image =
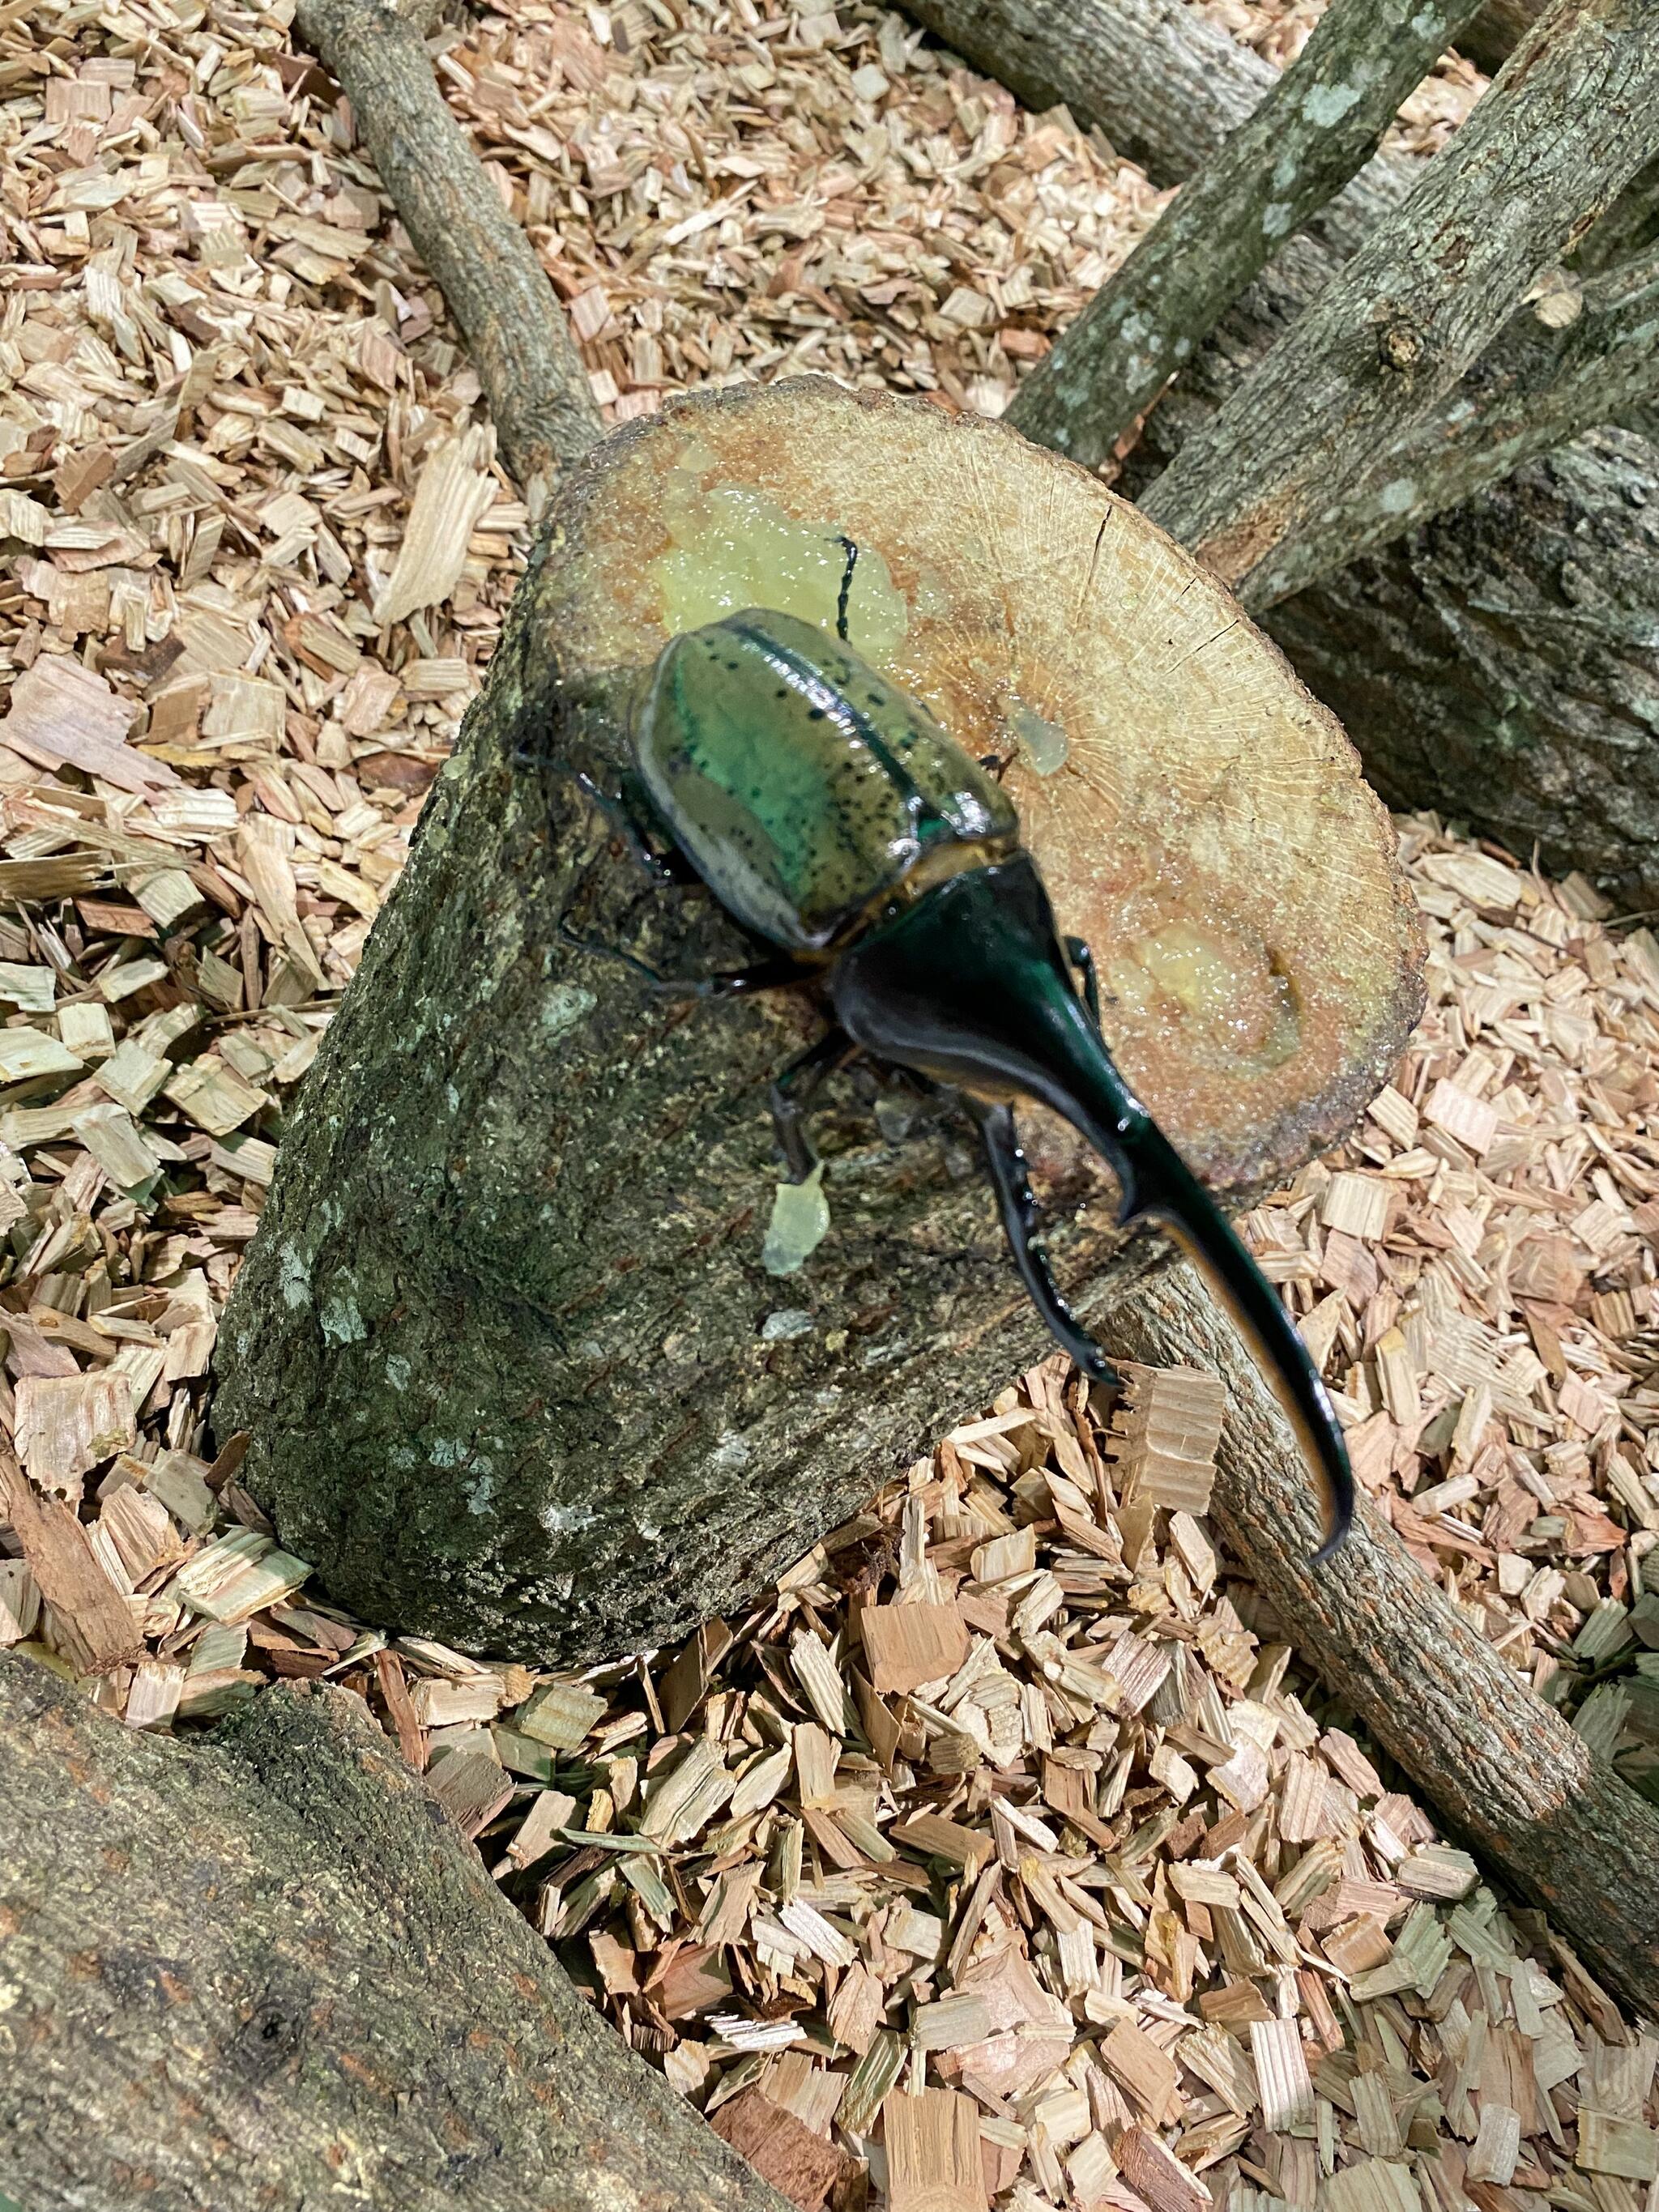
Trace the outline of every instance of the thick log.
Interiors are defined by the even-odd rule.
[[[598,439],[601,425],[587,376],[548,278],[526,235],[511,216],[435,83],[421,33],[434,1],[401,11],[391,0],[303,0],[295,21],[301,35],[312,45],[349,97],[357,131],[406,229],[460,327],[492,413],[504,458],[533,514],[539,513],[561,469]]]
[[[1633,908],[1650,903],[1659,887],[1659,613],[1652,596],[1659,561],[1659,449],[1633,434],[1610,429],[1528,465],[1495,489],[1269,611],[1264,624],[1344,720],[1378,789],[1395,805],[1425,805],[1487,829],[1523,859],[1539,848],[1547,866],[1584,867]]]
[[[1086,466],[1098,467],[1238,296],[1294,233],[1364,166],[1401,104],[1474,12],[1469,0],[1334,0],[1299,54],[1212,157],[1199,171],[1020,387],[1008,413],[1017,426],[1039,422],[1046,441]]]
[[[1394,803],[1435,805],[1527,854],[1536,840],[1547,866],[1584,868],[1633,907],[1659,896],[1659,690],[1653,658],[1659,633],[1659,563],[1652,556],[1659,503],[1659,450],[1631,435],[1605,435],[1562,448],[1263,617],[1311,690],[1338,709],[1378,787]],[[1261,99],[1275,73],[1182,0],[907,0],[907,11],[1036,106],[1065,100],[1080,123],[1098,126],[1160,185],[1179,183]],[[1289,325],[1380,212],[1398,204],[1412,180],[1407,164],[1379,154],[1249,290],[1152,412],[1121,484],[1138,497]]]
[[[1568,252],[1653,151],[1659,124],[1659,48],[1644,0],[1555,0],[1441,154],[1425,167],[1407,204],[1379,225],[1200,434],[1188,441],[1143,502],[1148,511],[1254,606],[1269,606],[1303,580],[1297,550],[1331,507],[1466,374],[1533,282]]]
[[[1639,2014],[1659,2017],[1659,1811],[1628,1786],[1460,1614],[1366,1502],[1349,1542],[1324,1571],[1307,1565],[1318,1522],[1306,1504],[1294,1441],[1272,1395],[1262,1388],[1230,1323],[1184,1266],[1144,1283],[1109,1316],[1103,1334],[1115,1355],[1162,1364],[1181,1361],[1209,1368],[1226,1381],[1228,1408],[1211,1511],[1269,1600],[1285,1632],[1474,1849],[1550,1911],[1607,1984]]]
[[[126,1730],[39,1664],[0,1654],[0,2193],[32,2212],[107,2212],[145,2203],[175,2212],[245,2212],[344,2203],[391,2212],[545,2212],[550,2205],[604,2205],[609,2212],[784,2212],[784,2203],[587,2007],[356,1697],[319,1686],[283,1685],[205,1740],[151,1737]]]
[[[510,1653],[582,1659],[663,1639],[741,1601],[908,1459],[943,1420],[998,1388],[1045,1343],[1007,1260],[965,1121],[891,1083],[871,1106],[842,1078],[819,1123],[831,1225],[798,1273],[769,1273],[764,1245],[778,1178],[765,1101],[769,1079],[822,1025],[810,995],[686,1005],[654,993],[617,948],[671,975],[741,966],[752,952],[704,896],[663,892],[641,872],[574,785],[572,767],[614,778],[633,689],[667,635],[761,597],[832,627],[848,535],[861,549],[849,606],[854,647],[935,712],[969,751],[998,756],[1065,927],[1102,945],[1108,1034],[1127,1073],[1202,1174],[1240,1198],[1335,1139],[1376,1089],[1416,1015],[1415,927],[1384,821],[1341,738],[1211,580],[1087,475],[995,425],[811,380],[696,398],[597,449],[561,495],[458,758],[446,771],[283,1144],[276,1185],[222,1331],[219,1426],[255,1431],[244,1475],[290,1543],[364,1617]],[[1060,1125],[1022,1115],[1036,1169],[1060,1210],[1050,1253],[1087,1316],[1146,1255],[1120,1249],[1106,1184]]]

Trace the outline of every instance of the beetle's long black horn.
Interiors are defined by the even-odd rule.
[[[1206,1188],[1127,1084],[1092,1019],[1085,1014],[1063,969],[1056,978],[1066,992],[1049,1026],[1054,1085],[1044,1100],[1071,1121],[1111,1165],[1121,1187],[1121,1224],[1152,1219],[1165,1228],[1199,1265],[1229,1311],[1278,1397],[1319,1484],[1326,1539],[1315,1559],[1326,1559],[1345,1540],[1352,1521],[1353,1481],[1346,1448],[1327,1392],[1304,1341],[1275,1293]]]
[[[1138,1121],[1111,1141],[1096,1139],[1123,1186],[1122,1223],[1152,1218],[1168,1229],[1200,1266],[1228,1310],[1277,1395],[1319,1484],[1326,1538],[1315,1559],[1327,1559],[1348,1534],[1353,1511],[1353,1482],[1346,1448],[1323,1382],[1285,1308],[1210,1195],[1144,1108]],[[1094,1139],[1100,1103],[1114,1091],[1130,1098],[1103,1043],[1100,1053],[1111,1070],[1111,1091],[1100,1085],[1080,1101],[1088,1114],[1068,1116]]]
[[[1023,854],[951,879],[844,953],[830,981],[837,1013],[846,1031],[872,1051],[992,1100],[1024,1092],[1067,1119],[1114,1169],[1122,1188],[1121,1220],[1157,1219],[1200,1265],[1232,1315],[1285,1410],[1320,1486],[1326,1539],[1316,1558],[1327,1559],[1347,1534],[1353,1510],[1353,1479],[1345,1443],[1322,1381],[1288,1315],[1207,1192],[1126,1083],[1073,986],[1041,876]]]

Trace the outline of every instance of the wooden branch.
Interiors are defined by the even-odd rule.
[[[1254,606],[1283,596],[1279,554],[1361,475],[1379,447],[1394,444],[1466,373],[1534,279],[1565,255],[1651,152],[1659,126],[1659,48],[1647,9],[1635,0],[1556,0],[1400,210],[1379,227],[1199,438],[1189,441],[1147,497],[1146,509]]]
[[[599,436],[601,425],[587,376],[549,279],[524,231],[511,216],[435,83],[422,38],[422,9],[404,15],[389,0],[302,0],[295,22],[350,99],[357,131],[403,223],[461,329],[495,423],[502,456],[533,514],[539,513],[562,465],[578,457]]]
[[[1642,260],[1586,285],[1577,318],[1564,328],[1550,329],[1529,307],[1516,317],[1501,341],[1362,478],[1349,495],[1326,507],[1279,553],[1273,567],[1274,598],[1285,598],[1334,573],[1353,559],[1472,497],[1520,465],[1604,423],[1620,421],[1659,396],[1659,253],[1650,250]]]
[[[185,1742],[127,1731],[37,1663],[0,1655],[0,2196],[39,2212],[152,2203],[172,2212],[252,2212],[273,2206],[348,2204],[382,2212],[539,2212],[550,2205],[603,2204],[611,2212],[785,2212],[785,2204],[584,2002],[356,1697],[319,1686],[282,1685],[208,1738]]]
[[[1607,270],[1659,239],[1659,159],[1654,160],[1637,177],[1601,217],[1575,255],[1575,265],[1584,273]],[[1490,76],[1495,76],[1520,41],[1543,14],[1547,0],[1488,0],[1456,41],[1460,51]]]
[[[1279,80],[1279,72],[1184,0],[904,0],[904,10],[971,64],[1003,83],[1036,112],[1063,102],[1080,126],[1099,128],[1119,152],[1139,164],[1160,187],[1182,182],[1221,155],[1231,135],[1243,129]],[[1351,253],[1382,216],[1406,198],[1415,179],[1411,163],[1379,155],[1318,212],[1313,228],[1337,254]]]
[[[1229,1544],[1270,1600],[1285,1631],[1454,1826],[1570,1934],[1599,1975],[1639,2014],[1659,2015],[1659,1811],[1627,1786],[1459,1613],[1367,1504],[1347,1546],[1326,1568],[1308,1565],[1320,1533],[1310,1488],[1290,1428],[1230,1325],[1188,1267],[1182,1265],[1145,1282],[1110,1314],[1102,1334],[1114,1355],[1150,1363],[1207,1365],[1225,1381],[1228,1406],[1211,1510]]]
[[[1039,426],[1043,439],[1085,465],[1098,467],[1225,311],[1304,221],[1362,168],[1400,105],[1474,13],[1474,0],[1333,0],[1299,55],[1190,182],[1018,390],[1008,415],[1017,427]]]

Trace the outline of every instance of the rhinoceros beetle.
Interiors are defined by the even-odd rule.
[[[1070,1311],[1032,1237],[1037,1212],[1012,1115],[1016,1098],[1037,1099],[1068,1121],[1110,1166],[1121,1188],[1121,1224],[1156,1219],[1199,1261],[1233,1315],[1289,1415],[1320,1486],[1327,1559],[1348,1533],[1353,1505],[1349,1457],[1322,1380],[1281,1304],[1206,1191],[1125,1081],[1103,1038],[1095,967],[1084,941],[1061,936],[1008,793],[919,703],[889,683],[849,648],[847,617],[856,547],[844,538],[847,555],[835,640],[794,615],[750,608],[671,638],[647,675],[634,716],[627,794],[605,793],[586,775],[579,780],[643,861],[666,880],[700,882],[745,930],[777,949],[771,957],[736,972],[685,980],[650,975],[659,988],[708,996],[817,983],[833,1018],[826,1034],[779,1074],[770,1094],[777,1139],[793,1181],[805,1181],[817,1165],[802,1116],[823,1079],[863,1053],[953,1094],[976,1124],[1012,1255],[1030,1297],[1055,1340],[1090,1377],[1110,1380],[1115,1370]]]

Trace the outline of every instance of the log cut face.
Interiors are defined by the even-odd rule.
[[[808,993],[706,1004],[664,998],[618,952],[672,975],[742,965],[756,950],[705,894],[657,886],[579,789],[572,769],[614,779],[626,751],[631,702],[665,636],[756,602],[833,622],[848,535],[861,547],[850,601],[852,642],[968,744],[1003,762],[1066,927],[1091,937],[1107,975],[1109,1036],[1203,1171],[1241,1197],[1340,1135],[1385,1074],[1418,1007],[1415,935],[1385,823],[1338,730],[1218,590],[1129,508],[1011,432],[814,380],[687,402],[610,441],[567,481],[469,725],[308,1083],[221,1339],[220,1431],[253,1430],[246,1477],[295,1548],[365,1618],[476,1648],[572,1662],[661,1640],[743,1601],[908,1458],[949,1414],[990,1393],[1048,1345],[1007,1260],[969,1127],[948,1103],[858,1070],[828,1086],[813,1131],[825,1160],[830,1231],[796,1273],[770,1273],[762,1258],[779,1176],[765,1102],[769,1078],[823,1025]],[[1158,1254],[1155,1239],[1122,1246],[1105,1193],[1053,1133],[1036,1147],[1056,1274],[1087,1317]]]
[[[848,538],[860,549],[848,606],[849,641],[977,757],[995,755],[1066,930],[1090,940],[1101,966],[1107,1038],[1128,1076],[1208,1181],[1227,1190],[1262,1187],[1346,1131],[1384,1078],[1419,1008],[1415,913],[1395,867],[1393,832],[1335,719],[1291,678],[1279,653],[1181,549],[1090,476],[989,422],[817,380],[698,397],[598,451],[562,501],[545,611],[577,680],[653,664],[667,636],[747,605],[783,606],[833,630]],[[1054,1133],[1054,1165],[1073,1142]]]
[[[331,1688],[284,1686],[265,1693],[207,1741],[130,1732],[34,1662],[0,1655],[0,2198],[41,2212],[149,2204],[169,2212],[247,2212],[349,2204],[365,2212],[785,2212],[785,2204],[584,2002],[356,1698]]]

